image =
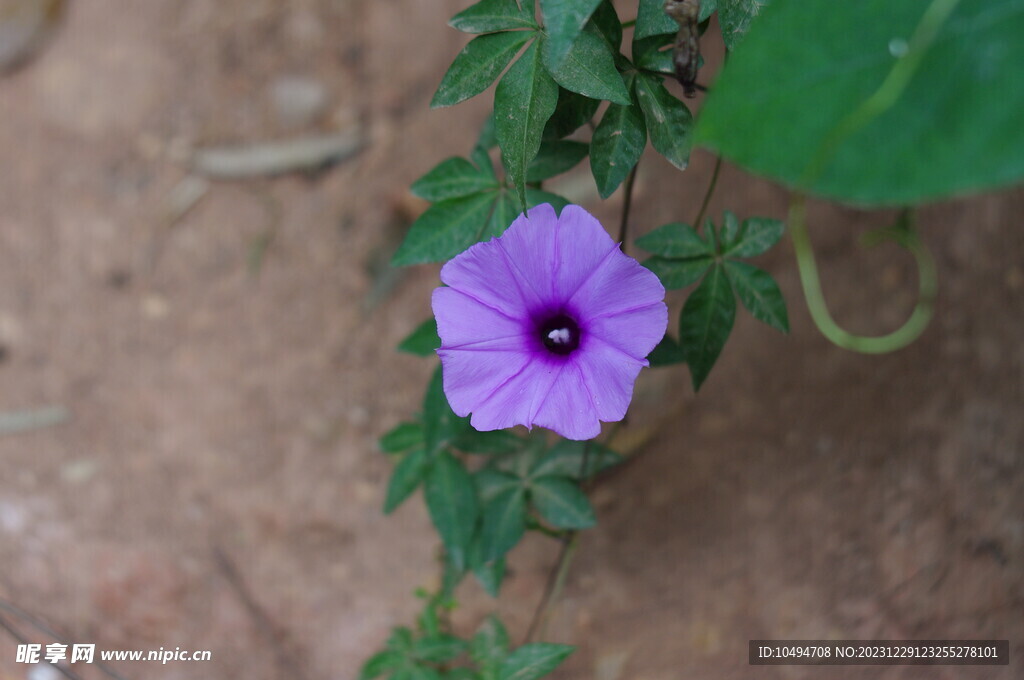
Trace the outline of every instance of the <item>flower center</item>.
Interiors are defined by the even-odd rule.
[[[568,355],[578,348],[580,340],[580,330],[578,324],[570,317],[564,314],[559,314],[541,323],[539,327],[539,334],[544,345],[550,352],[560,355]]]

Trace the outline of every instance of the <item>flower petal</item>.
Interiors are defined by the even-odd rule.
[[[527,318],[534,304],[532,296],[528,305],[521,290],[521,286],[514,274],[504,263],[505,257],[499,243],[493,240],[488,242],[478,243],[444,265],[440,273],[441,281],[453,289],[465,292],[484,304],[516,318]]]
[[[536,414],[532,420],[532,424],[548,428],[568,439],[579,440],[590,439],[600,434],[601,427],[597,412],[580,370],[575,361],[565,361],[558,369],[558,373],[541,401],[535,406]]]
[[[490,347],[503,347],[510,350],[523,348],[527,328],[522,321],[510,317],[464,292],[451,288],[436,288],[432,295],[432,306],[438,325],[438,334],[442,341],[442,347],[448,349],[492,341],[507,341],[505,342],[490,342]]]
[[[479,430],[501,429],[525,421],[512,419],[499,422],[480,418],[483,407],[498,389],[524,372],[531,364],[529,354],[518,350],[500,350],[476,351],[442,348],[437,351],[442,363],[443,389],[453,411],[461,418],[473,412],[472,425]],[[528,407],[528,400],[523,407],[524,412]]]
[[[568,300],[590,276],[600,269],[605,259],[613,256],[618,247],[601,225],[599,221],[582,208],[574,204],[564,207],[559,217],[556,233],[557,267],[554,273],[554,296],[563,301]]]
[[[554,299],[552,282],[556,264],[555,236],[558,219],[551,204],[541,204],[520,215],[497,242],[503,254],[506,265],[519,286],[526,305],[532,310],[550,307]]]
[[[604,422],[613,422],[621,420],[625,415],[632,397],[634,383],[642,367],[647,366],[647,361],[627,356],[619,349],[612,346],[597,338],[591,338],[585,350],[577,353],[576,362],[591,397],[598,417]]]
[[[592,318],[586,321],[584,327],[584,337],[594,336],[632,358],[640,360],[644,359],[664,337],[668,322],[668,311],[666,305],[660,301],[650,305]],[[582,353],[590,352],[590,346],[583,340],[580,348]]]
[[[657,276],[649,270],[643,267],[635,260],[620,252],[605,259],[597,270],[582,285],[572,296],[567,305],[577,316],[580,322],[584,323],[593,318],[656,304],[664,300],[665,290]]]

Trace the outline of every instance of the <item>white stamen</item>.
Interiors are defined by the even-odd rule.
[[[556,344],[567,344],[571,338],[571,331],[567,328],[558,328],[550,331],[547,336],[549,340]]]

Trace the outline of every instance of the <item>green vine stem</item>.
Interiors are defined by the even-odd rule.
[[[792,198],[789,213],[789,229],[793,243],[806,302],[812,317],[820,332],[839,347],[858,352],[875,354],[895,351],[914,341],[926,328],[933,314],[933,305],[937,289],[937,275],[934,259],[909,224],[901,231],[900,242],[915,258],[919,272],[919,300],[911,316],[902,327],[887,335],[876,337],[858,336],[843,330],[833,320],[825,302],[806,225],[806,198],[801,192]],[[816,155],[807,168],[800,184],[808,188],[821,173],[842,142],[895,105],[907,87],[927,51],[935,41],[941,29],[961,0],[933,0],[922,16],[908,43],[906,53],[898,59],[877,90],[839,122],[822,143]]]
[[[868,354],[888,353],[903,348],[918,338],[928,325],[932,316],[937,289],[937,271],[933,257],[908,221],[905,229],[900,230],[898,240],[914,257],[917,265],[919,278],[919,298],[914,310],[908,320],[897,330],[882,336],[861,336],[853,334],[839,327],[830,314],[825,301],[806,224],[806,200],[802,194],[797,194],[791,203],[788,223],[806,301],[813,321],[826,338],[841,348]]]

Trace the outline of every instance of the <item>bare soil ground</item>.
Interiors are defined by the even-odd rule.
[[[352,678],[394,625],[410,622],[417,606],[412,590],[436,581],[435,540],[418,496],[388,519],[379,510],[390,465],[374,443],[381,432],[416,410],[431,362],[394,353],[392,347],[426,316],[437,267],[389,273],[385,264],[417,206],[406,195],[406,185],[443,157],[468,150],[489,103],[484,98],[441,112],[426,106],[441,73],[465,40],[444,23],[464,2],[317,0],[92,0],[70,3],[64,21],[38,58],[0,83],[0,413],[61,406],[69,416],[60,424],[0,436],[0,595],[70,640],[109,649],[210,649],[210,663],[120,664],[125,678]],[[920,216],[943,278],[936,320],[918,343],[891,356],[863,357],[832,348],[814,329],[803,306],[791,253],[783,246],[760,263],[778,276],[790,305],[793,332],[786,338],[744,316],[704,390],[694,397],[684,368],[646,372],[638,386],[637,413],[621,439],[637,457],[594,490],[600,525],[585,535],[563,598],[550,619],[547,639],[581,645],[556,678],[670,680],[681,678],[1021,678],[1024,650],[1024,241],[1020,227],[1024,196],[1017,191],[930,207]],[[827,296],[839,321],[855,331],[881,332],[898,326],[914,304],[914,272],[897,250],[861,251],[856,238],[886,217],[822,205],[812,214]],[[1012,641],[1010,667],[861,668],[749,667],[747,639],[827,638],[998,638]],[[180,197],[190,149],[351,128],[358,123],[367,141],[359,156],[321,174],[213,184],[187,213]],[[531,538],[512,556],[510,577],[498,602],[467,584],[454,623],[464,630],[497,608],[519,638],[525,630],[556,551],[549,539]],[[652,153],[642,161],[632,224],[636,234],[668,221],[692,219],[713,166],[709,155],[696,151],[691,170],[681,175]],[[712,209],[783,216],[785,192],[727,166]],[[327,102],[299,123],[273,106],[273,84],[292,75],[319,83]],[[584,168],[556,185],[613,225],[621,200],[595,201]],[[31,667],[14,663],[15,640],[0,629],[0,678],[26,678]],[[38,642],[56,641],[6,609],[0,616]]]

